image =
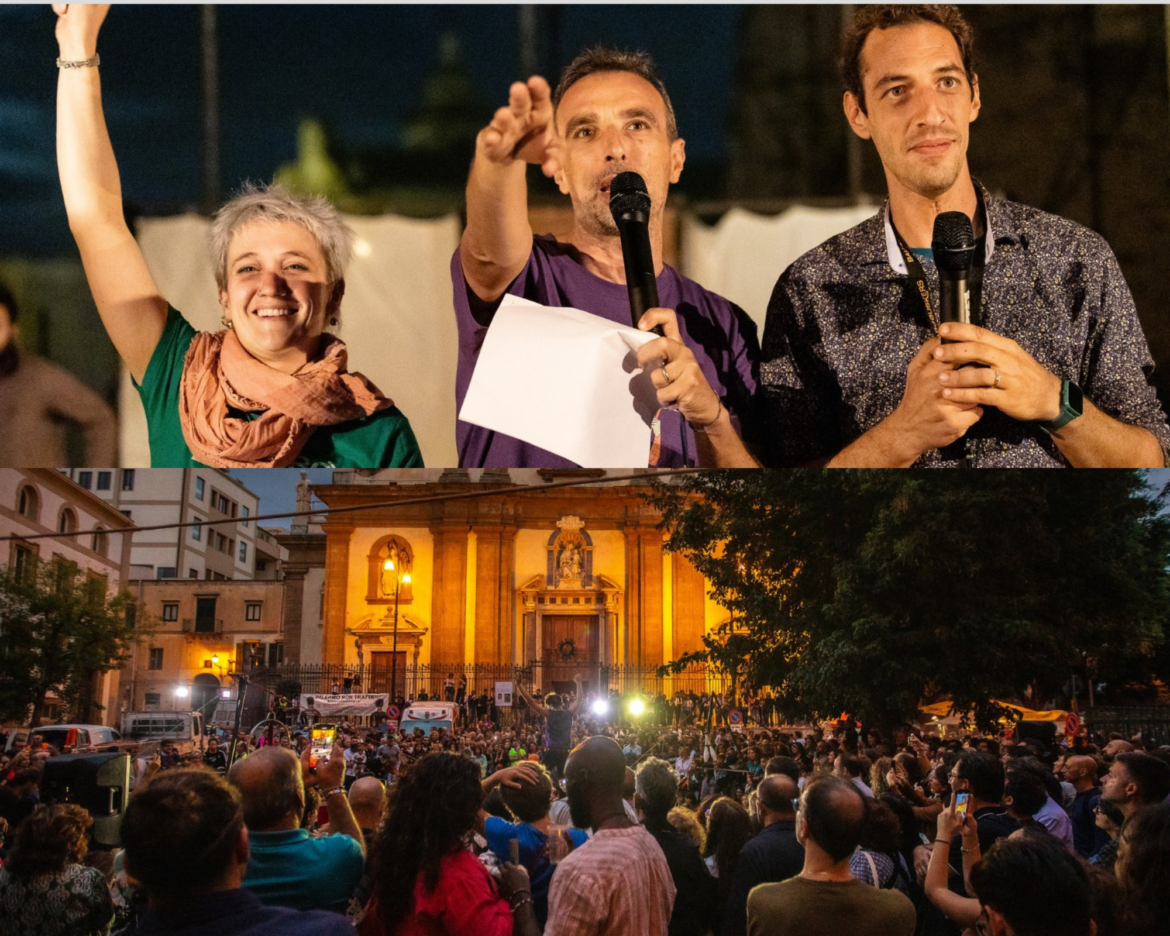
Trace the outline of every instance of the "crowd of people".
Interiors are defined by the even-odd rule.
[[[586,715],[580,693],[527,693],[527,715],[506,727],[487,721],[403,734],[393,726],[339,726],[336,746],[315,765],[306,731],[261,732],[181,756],[171,747],[136,760],[118,848],[99,847],[90,836],[93,819],[80,804],[41,799],[45,764],[57,754],[36,733],[0,764],[0,916],[5,934],[303,933],[416,934],[665,934],[669,936],[735,936],[838,931],[922,936],[1158,933],[1170,913],[1170,749],[1120,737],[1037,740],[977,734],[921,737],[908,727],[887,734],[846,721],[802,729],[705,723],[650,725]]]

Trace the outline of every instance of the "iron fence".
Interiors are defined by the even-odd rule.
[[[281,665],[252,675],[283,695],[367,692],[391,692],[392,685],[397,696],[414,699],[445,699],[465,678],[468,694],[493,694],[496,682],[513,681],[532,693],[573,690],[574,675],[580,674],[586,692],[606,695],[612,693],[670,697],[679,692],[731,694],[734,686],[730,677],[701,664],[694,664],[678,674],[660,676],[655,665],[581,663],[534,661],[522,665],[478,663],[399,665],[395,674],[389,666],[334,664]]]
[[[1140,706],[1095,706],[1084,711],[1084,720],[1090,731],[1106,737],[1112,732],[1117,732],[1129,739],[1140,733],[1143,740],[1156,746],[1170,743],[1170,706],[1160,705]]]

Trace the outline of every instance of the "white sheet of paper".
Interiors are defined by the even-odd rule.
[[[488,329],[460,413],[460,419],[511,436],[553,452],[586,468],[646,468],[651,442],[650,424],[659,406],[649,373],[637,369],[636,350],[656,336],[577,309],[548,307],[511,295],[505,296]]]

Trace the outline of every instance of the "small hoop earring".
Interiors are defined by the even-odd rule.
[[[234,327],[233,322],[225,316],[226,317],[221,317],[221,322],[226,329],[233,329]]]

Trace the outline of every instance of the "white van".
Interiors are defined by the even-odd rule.
[[[456,707],[453,703],[439,702],[417,702],[407,707],[403,713],[400,728],[404,735],[408,735],[416,728],[421,730],[428,736],[432,728],[446,729],[449,733],[453,728]]]
[[[122,737],[138,742],[158,742],[162,744],[175,744],[179,754],[188,754],[203,747],[203,721],[201,712],[126,712],[122,718]]]

